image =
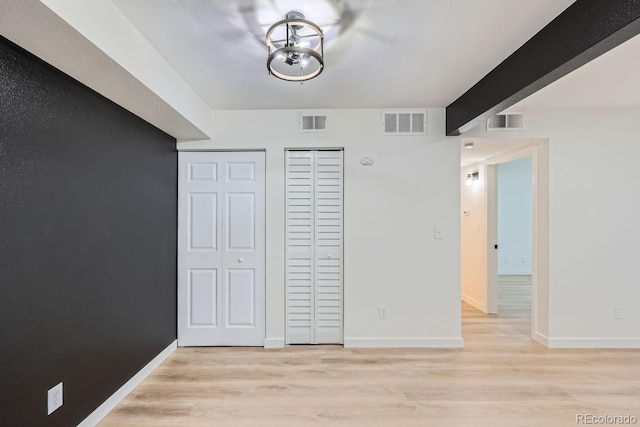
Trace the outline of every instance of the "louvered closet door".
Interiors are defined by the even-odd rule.
[[[314,151],[287,151],[286,167],[287,185],[287,342],[291,344],[304,344],[343,343],[343,337],[343,247],[343,151],[318,150]]]
[[[314,229],[315,239],[315,343],[343,343],[342,319],[343,281],[342,277],[343,253],[342,247],[343,235],[343,151],[316,151],[315,156],[315,225]]]

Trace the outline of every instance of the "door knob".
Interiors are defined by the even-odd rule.
[[[243,258],[238,258],[237,262],[238,260],[238,263],[242,263],[244,261]]]

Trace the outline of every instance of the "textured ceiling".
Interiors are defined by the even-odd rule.
[[[572,3],[575,0],[344,0],[111,0],[212,109],[253,109],[445,107],[463,93]],[[268,25],[291,9],[303,10],[308,19],[326,27],[325,71],[317,78],[303,84],[281,81],[266,74],[266,47],[261,39]]]
[[[510,108],[509,112],[537,108],[635,108],[640,107],[640,36],[637,36],[611,50],[537,92]]]

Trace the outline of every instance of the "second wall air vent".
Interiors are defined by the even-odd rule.
[[[388,110],[382,112],[382,131],[384,135],[427,135],[427,114],[426,110],[398,110],[392,111]]]
[[[299,121],[300,127],[300,132],[326,132],[329,124],[326,115],[302,115],[301,113]]]
[[[508,113],[506,114],[499,114],[494,116],[487,120],[487,131],[497,131],[520,130],[525,130],[525,121],[524,114],[520,113]]]

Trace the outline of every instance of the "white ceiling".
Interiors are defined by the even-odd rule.
[[[636,36],[549,85],[510,108],[509,111],[523,110],[538,108],[621,108],[640,107],[640,36]]]
[[[640,108],[640,36],[636,36],[556,81],[511,107],[507,111],[525,111],[535,109],[562,108]],[[537,144],[544,140],[528,138],[464,138],[460,139],[462,167]],[[474,142],[474,149],[464,149],[464,143]]]
[[[535,109],[560,108],[640,108],[640,36],[636,36],[533,94],[511,107],[507,111],[525,111]],[[528,138],[463,138],[460,141],[462,167],[537,144],[544,140]],[[464,143],[474,142],[474,149],[464,149]]]
[[[111,0],[212,109],[259,109],[445,107],[468,89],[572,3],[575,0],[343,0]],[[266,74],[266,47],[261,39],[268,25],[287,11],[295,8],[303,11],[309,20],[318,22],[341,16],[346,26],[336,37],[334,27],[326,27],[325,71],[317,78],[302,84],[281,81]]]

